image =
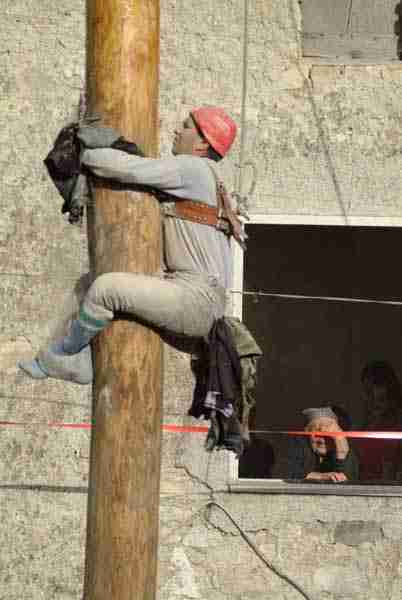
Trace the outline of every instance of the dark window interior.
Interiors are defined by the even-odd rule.
[[[373,411],[369,414],[368,393],[361,380],[362,368],[373,363],[386,362],[393,370],[397,386],[402,379],[402,306],[369,302],[342,301],[341,298],[389,301],[402,301],[402,280],[399,266],[402,242],[402,230],[395,228],[331,227],[266,225],[247,225],[248,247],[244,260],[243,319],[264,351],[259,367],[259,376],[256,394],[257,402],[251,425],[254,431],[303,430],[306,421],[301,412],[304,408],[334,406],[346,412],[340,422],[343,429],[401,431],[401,404],[393,399],[392,408],[376,428],[373,424]],[[292,465],[304,452],[309,454],[308,439],[279,434],[253,433],[252,443],[239,464],[239,477],[262,478],[299,479],[292,470]],[[359,462],[359,481],[395,482],[402,479],[402,467],[400,463],[400,442],[349,440],[350,447]],[[333,298],[319,299],[272,297],[266,293]],[[371,473],[369,462],[375,459],[380,466]]]

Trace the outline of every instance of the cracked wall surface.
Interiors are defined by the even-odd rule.
[[[0,551],[0,600],[80,600],[83,580],[89,443],[89,431],[45,428],[39,424],[52,421],[89,422],[92,390],[56,381],[32,382],[16,371],[17,358],[32,356],[60,326],[60,316],[74,309],[80,291],[76,284],[88,269],[86,229],[69,226],[60,214],[61,203],[41,164],[59,128],[76,116],[79,96],[85,81],[85,1],[72,0],[66,5],[45,0],[4,0],[0,45],[0,162],[1,166],[0,223],[0,296],[3,312],[0,329],[0,420],[29,423],[27,427],[1,428],[0,504],[2,543]],[[164,433],[160,523],[160,600],[256,600],[268,597],[291,600],[301,597],[288,584],[266,568],[218,508],[205,509],[211,497],[227,508],[268,560],[297,581],[317,600],[400,600],[402,594],[401,571],[401,501],[397,498],[358,498],[227,493],[230,460],[226,453],[204,454],[202,434]],[[297,0],[250,0],[249,5],[249,33],[245,156],[256,164],[257,182],[250,209],[256,215],[359,216],[402,218],[402,200],[400,177],[402,70],[398,64],[369,66],[316,65],[300,60],[300,14]],[[239,122],[241,116],[244,0],[161,0],[161,155],[168,152],[173,128],[192,106],[203,103],[223,104]],[[192,379],[187,355],[165,348],[164,418],[166,423],[190,423],[185,415],[191,400]],[[230,188],[237,182],[240,141],[220,169]],[[251,185],[251,170],[244,172],[244,191]]]

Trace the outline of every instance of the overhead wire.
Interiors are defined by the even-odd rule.
[[[249,4],[248,0],[244,0],[243,29],[242,89],[241,110],[241,133],[239,159],[239,168],[237,186],[237,196],[238,204],[245,204],[240,209],[247,218],[247,199],[242,197],[243,185],[243,173],[245,165],[251,165],[253,169],[253,179],[249,195],[253,193],[255,188],[257,176],[255,164],[249,161],[246,164],[244,159],[246,142],[247,98],[248,66],[248,44]],[[212,498],[206,505],[207,509],[212,506],[219,508],[230,520],[237,529],[242,537],[262,562],[280,578],[284,580],[295,589],[307,600],[312,600],[300,586],[271,563],[267,559],[237,523],[226,509]],[[207,476],[209,472],[209,461],[207,467]]]
[[[244,0],[243,29],[242,75],[241,111],[240,124],[241,131],[240,136],[240,143],[238,168],[238,172],[236,190],[233,195],[236,200],[238,214],[249,221],[249,214],[248,197],[253,196],[257,181],[257,169],[255,163],[250,160],[245,161],[245,153],[247,137],[247,106],[248,84],[248,48],[249,34],[248,30],[249,18],[249,0]],[[243,184],[244,172],[246,167],[250,167],[252,171],[252,176],[250,188],[246,195],[243,194]]]
[[[249,61],[248,57],[249,19],[249,4],[248,0],[244,0],[244,20],[242,72],[241,119],[241,129],[238,172],[236,190],[239,204],[248,200],[242,197],[245,166],[251,166],[253,170],[253,176],[251,188],[247,196],[251,196],[254,193],[257,177],[256,165],[251,161],[245,161],[245,152],[247,136],[247,107],[248,85],[248,71]],[[320,141],[328,171],[332,181],[335,193],[345,226],[349,225],[348,209],[344,202],[343,195],[340,184],[323,125],[313,93],[311,80],[302,70],[299,59],[295,58],[293,61],[304,83],[310,105]],[[293,5],[290,0],[289,12],[295,34],[298,42],[298,27]],[[264,192],[264,196],[275,197],[275,195]],[[349,9],[352,10],[352,1]]]
[[[311,596],[297,583],[287,575],[270,562],[259,549],[253,541],[249,537],[232,516],[222,505],[211,499],[206,505],[207,510],[210,506],[214,506],[223,512],[239,532],[241,536],[262,562],[273,572],[279,577],[295,589],[307,600],[312,600]]]
[[[350,36],[350,28],[352,19],[353,1],[355,0],[349,0],[349,3],[347,16],[346,29],[345,34]]]
[[[244,0],[244,6],[243,23],[244,27],[243,32],[242,80],[241,112],[241,135],[240,140],[239,163],[237,191],[240,196],[242,192],[245,147],[246,141],[247,97],[248,69],[248,23],[249,7],[248,0]]]
[[[342,192],[327,140],[325,132],[312,91],[312,83],[302,70],[296,58],[296,66],[305,84],[313,115],[329,173],[332,181],[336,197],[346,226],[349,226],[348,209],[345,204]],[[246,122],[248,51],[248,0],[244,0],[244,26],[242,103],[241,114],[241,133],[237,190],[238,196],[241,197],[243,186],[243,176],[245,164],[244,156],[246,141]],[[252,295],[256,297],[260,296],[283,299],[294,299],[314,301],[323,301],[401,306],[402,302],[389,300],[378,300],[362,298],[353,298],[322,296],[314,296],[302,294],[287,294],[272,292],[230,290],[232,294]],[[223,512],[232,523],[249,546],[260,559],[269,569],[299,592],[307,600],[312,599],[303,588],[271,563],[261,552],[226,509],[214,500],[207,502],[206,508],[214,506]],[[295,33],[298,38],[298,30],[293,6],[290,2],[290,13]],[[254,166],[254,178],[251,193],[255,191],[256,173]],[[349,20],[352,10],[353,0],[350,0],[349,13]]]
[[[402,306],[402,300],[396,300],[374,299],[364,298],[342,297],[332,296],[310,295],[291,293],[284,293],[264,291],[232,290],[230,294],[236,294],[244,296],[266,297],[270,298],[287,299],[318,301],[349,303],[371,304],[395,306]]]
[[[328,171],[332,181],[336,197],[344,220],[345,226],[349,226],[348,209],[345,204],[341,188],[335,166],[331,154],[327,140],[327,136],[323,124],[323,119],[320,117],[317,105],[313,93],[312,81],[303,71],[300,65],[299,57],[294,57],[293,62],[304,84],[318,133],[318,139],[320,140]],[[299,46],[299,33],[293,0],[288,0],[288,8],[294,34],[295,34],[297,46]]]

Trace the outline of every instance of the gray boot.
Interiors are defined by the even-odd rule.
[[[48,378],[48,375],[43,369],[36,358],[31,360],[22,360],[17,363],[19,368],[22,370],[32,378],[37,380],[44,379]]]
[[[47,378],[52,378],[82,384],[90,384],[93,380],[93,371],[91,350],[87,342],[82,350],[73,353],[75,354],[67,353],[64,349],[64,342],[65,338],[52,341],[46,348],[41,349],[36,357],[30,360],[20,360],[17,365],[24,373],[36,380],[43,380]]]

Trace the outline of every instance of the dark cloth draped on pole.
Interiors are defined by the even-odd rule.
[[[151,600],[155,598],[158,536],[161,427],[161,342],[156,334],[142,325],[122,319],[116,321],[94,341],[95,374],[93,415],[95,423],[92,435],[85,592],[85,600]],[[88,113],[102,116],[99,124],[117,129],[125,137],[136,142],[148,156],[156,156],[158,143],[159,17],[160,13],[159,0],[87,0],[88,18]],[[88,214],[88,234],[92,264],[95,275],[113,271],[126,271],[150,274],[159,270],[161,253],[160,219],[158,202],[149,194],[108,189],[97,183],[94,205]]]

